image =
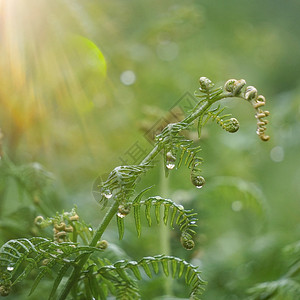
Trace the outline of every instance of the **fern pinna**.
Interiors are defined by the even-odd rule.
[[[34,291],[43,277],[52,274],[55,278],[48,299],[56,299],[63,300],[70,296],[74,299],[106,299],[112,294],[118,299],[141,299],[137,281],[143,278],[141,271],[150,278],[159,271],[167,276],[171,273],[173,278],[179,278],[184,276],[186,284],[191,287],[190,299],[200,299],[205,283],[201,278],[198,268],[183,260],[172,256],[161,255],[150,257],[145,257],[138,261],[121,260],[112,262],[103,256],[108,243],[101,238],[111,220],[116,217],[119,234],[121,240],[125,230],[125,218],[132,213],[134,218],[137,235],[141,236],[142,228],[141,221],[144,217],[150,227],[154,219],[158,224],[161,219],[161,212],[164,224],[178,227],[181,233],[180,242],[185,249],[190,250],[194,247],[193,235],[196,235],[197,214],[170,200],[157,196],[143,197],[152,187],[145,189],[135,196],[136,186],[139,178],[150,169],[154,167],[153,161],[158,154],[163,152],[166,176],[173,170],[184,165],[191,171],[191,182],[195,187],[200,188],[204,185],[205,180],[201,173],[202,158],[198,155],[202,149],[180,133],[184,130],[188,130],[196,123],[200,140],[202,127],[210,120],[215,121],[228,132],[233,133],[239,129],[239,122],[228,114],[222,115],[224,108],[213,105],[222,99],[234,97],[248,101],[254,108],[257,121],[257,134],[264,142],[270,138],[265,133],[269,112],[261,110],[265,103],[265,98],[252,86],[245,87],[246,83],[243,79],[239,80],[231,79],[226,82],[224,87],[214,88],[214,84],[207,77],[201,77],[199,92],[194,94],[199,100],[195,106],[181,122],[168,124],[156,137],[153,149],[142,161],[139,165],[123,166],[116,167],[98,187],[100,198],[98,202],[103,209],[109,207],[97,230],[91,230],[78,216],[75,209],[69,213],[64,212],[53,217],[45,219],[39,215],[36,219],[36,224],[41,227],[53,226],[54,233],[53,240],[38,237],[12,240],[3,245],[0,251],[0,294],[4,296],[8,295],[15,284],[28,277],[35,277],[30,293]],[[61,281],[66,282],[62,287]]]

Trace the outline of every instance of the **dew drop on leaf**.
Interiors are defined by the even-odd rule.
[[[171,163],[167,163],[169,164],[166,164],[166,167],[171,170],[172,169],[175,167],[175,164]]]
[[[122,213],[118,212],[117,215],[119,218],[124,218],[126,215]]]

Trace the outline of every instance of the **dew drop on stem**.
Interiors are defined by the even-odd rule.
[[[112,194],[110,190],[108,189],[106,190],[101,194],[106,198],[109,199],[112,197]]]
[[[175,165],[174,163],[167,163],[166,166],[166,168],[171,170],[172,169],[176,166]]]
[[[126,215],[120,212],[118,212],[117,215],[119,218],[124,218]]]
[[[195,187],[199,189],[202,188],[205,183],[205,181],[204,177],[203,177],[199,175],[195,175],[193,172],[191,175],[191,179],[192,183]]]
[[[168,151],[166,154],[166,168],[170,170],[174,168],[175,166],[176,157],[173,155],[171,151]]]

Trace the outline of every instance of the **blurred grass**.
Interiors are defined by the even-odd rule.
[[[138,140],[147,152],[151,147],[139,129],[142,120],[149,118],[143,113],[145,105],[156,107],[166,112],[186,91],[193,93],[198,87],[197,78],[207,76],[221,85],[228,78],[243,78],[267,97],[267,107],[271,112],[269,131],[272,139],[264,145],[256,138],[254,112],[246,104],[232,101],[227,104],[241,123],[241,130],[233,136],[224,132],[215,124],[209,125],[202,143],[204,159],[203,172],[208,184],[197,194],[190,186],[188,172],[181,170],[171,176],[171,187],[174,195],[179,194],[185,204],[200,211],[200,221],[198,247],[194,253],[185,253],[175,241],[171,242],[173,254],[193,259],[205,271],[204,276],[209,282],[204,299],[242,299],[245,290],[254,283],[279,277],[282,272],[282,263],[277,252],[286,244],[299,238],[299,153],[300,83],[299,79],[300,47],[299,1],[216,1],[142,1],[42,1],[0,0],[1,23],[0,68],[1,73],[0,96],[0,126],[4,134],[3,145],[5,151],[17,165],[37,161],[55,174],[59,183],[56,189],[57,194],[42,200],[52,209],[70,209],[75,202],[87,222],[97,224],[102,215],[91,194],[91,187],[97,176],[108,172],[126,157],[126,151]],[[268,208],[264,221],[246,209],[232,212],[232,202],[241,200],[235,191],[227,191],[226,196],[212,189],[216,177],[237,177],[256,186],[263,193]],[[131,257],[156,254],[152,244],[155,239],[151,230],[145,229],[144,240],[136,240],[133,226],[121,244]],[[30,200],[18,201],[18,196],[12,187],[1,196],[1,224],[8,222],[12,208],[28,207],[32,214]],[[1,225],[0,241],[4,242],[10,236],[15,236],[17,232],[9,232]],[[145,179],[145,185],[154,183],[159,175],[154,170]],[[256,226],[252,223],[266,224],[261,230],[252,231]],[[155,112],[150,121],[155,123]],[[25,225],[30,235],[31,226]]]

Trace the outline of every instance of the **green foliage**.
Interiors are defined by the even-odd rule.
[[[195,232],[198,215],[171,200],[157,196],[142,200],[143,195],[152,188],[143,189],[132,201],[138,179],[152,167],[154,158],[163,151],[165,166],[167,173],[175,167],[177,161],[176,156],[180,153],[177,166],[186,165],[191,171],[191,181],[194,186],[201,188],[205,181],[203,177],[199,175],[201,171],[199,167],[202,162],[202,158],[198,156],[200,146],[194,146],[192,141],[180,135],[181,131],[187,130],[198,120],[199,139],[201,130],[209,119],[215,120],[226,130],[230,132],[236,132],[238,128],[238,123],[236,119],[222,120],[229,115],[219,116],[223,109],[210,109],[214,103],[227,97],[238,97],[248,101],[255,107],[258,124],[257,133],[262,140],[268,140],[269,136],[265,136],[267,120],[261,119],[267,116],[267,112],[263,112],[260,107],[264,105],[265,101],[263,96],[258,96],[255,88],[249,87],[244,90],[245,80],[230,80],[226,82],[224,88],[213,89],[214,84],[206,77],[200,77],[200,92],[204,94],[191,112],[181,122],[168,124],[156,137],[153,149],[142,161],[139,165],[118,166],[108,176],[107,180],[103,182],[98,186],[101,197],[99,203],[104,209],[109,203],[110,207],[96,231],[92,235],[89,227],[79,218],[76,209],[45,219],[41,216],[36,217],[35,224],[41,228],[53,226],[53,241],[42,237],[11,240],[2,246],[0,251],[1,273],[1,294],[5,296],[9,293],[11,287],[29,276],[32,270],[37,270],[30,294],[34,291],[43,277],[49,273],[56,273],[49,299],[54,299],[58,293],[60,284],[64,277],[68,277],[66,285],[62,289],[58,299],[64,300],[71,292],[74,298],[83,297],[93,297],[97,299],[106,299],[111,292],[118,299],[140,299],[139,289],[135,281],[126,271],[130,270],[136,279],[142,280],[141,268],[148,277],[152,278],[151,266],[154,272],[158,274],[160,264],[165,276],[169,276],[170,270],[173,278],[180,277],[185,273],[185,284],[192,286],[191,299],[200,299],[203,289],[203,282],[196,267],[184,260],[175,257],[162,255],[151,257],[144,257],[139,262],[123,260],[112,263],[108,260],[97,256],[97,252],[105,250],[107,246],[107,242],[100,239],[115,215],[120,239],[122,239],[125,231],[124,218],[133,210],[135,225],[138,235],[141,236],[141,207],[145,206],[145,217],[150,227],[152,223],[151,211],[153,207],[156,223],[161,221],[161,208],[163,208],[162,220],[166,226],[169,221],[171,228],[176,223],[181,233],[181,243],[185,249],[192,250],[195,244],[192,238]],[[12,172],[26,191],[30,192],[42,189],[49,174],[36,164],[31,164]],[[81,237],[82,247],[77,237]],[[71,275],[67,274],[71,268]]]
[[[111,290],[116,295],[116,299],[140,299],[140,295],[135,280],[141,280],[143,276],[142,277],[141,269],[149,278],[153,278],[153,274],[158,274],[160,269],[162,270],[165,276],[169,276],[171,271],[172,278],[181,278],[185,274],[184,276],[186,284],[192,287],[191,295],[191,299],[199,299],[204,289],[205,282],[201,279],[200,274],[196,267],[185,261],[175,257],[159,255],[160,256],[149,257],[145,257],[139,261],[132,261],[120,260],[110,265],[108,260],[105,261],[106,265],[101,267],[91,266],[87,272],[84,272],[83,277],[88,279],[88,286],[93,297],[97,299],[106,299],[107,293],[101,295],[101,292]],[[127,273],[131,270],[131,274]],[[109,285],[106,287],[102,286]]]
[[[178,122],[183,114],[176,119],[170,117],[180,109],[186,113],[193,108],[194,97],[183,92],[193,91],[197,75],[206,74],[218,84],[225,78],[244,78],[267,96],[271,122],[268,132],[272,137],[267,146],[254,138],[250,109],[244,101],[224,100],[227,110],[220,113],[219,118],[230,113],[240,121],[240,128],[237,134],[219,133],[221,127],[211,117],[201,132],[201,140],[196,142],[197,127],[183,133],[186,139],[195,141],[194,146],[203,149],[195,155],[204,159],[205,164],[199,165],[206,182],[200,191],[189,183],[190,169],[182,168],[175,172],[181,153],[178,149],[174,168],[168,171],[171,180],[164,180],[160,168],[151,169],[136,186],[137,192],[155,183],[149,195],[144,195],[142,201],[153,195],[160,195],[198,213],[194,251],[185,251],[179,244],[180,230],[163,225],[163,219],[158,226],[152,209],[152,228],[148,228],[142,205],[141,212],[142,238],[137,240],[133,206],[125,223],[123,240],[119,242],[114,217],[103,238],[110,242],[103,255],[112,256],[112,263],[122,258],[137,260],[146,255],[166,254],[181,257],[200,267],[209,283],[204,296],[207,300],[233,300],[244,299],[248,288],[259,282],[276,281],[289,269],[286,257],[279,254],[283,246],[299,239],[299,175],[300,119],[299,100],[300,38],[299,0],[284,1],[204,1],[190,0],[142,1],[61,1],[3,1],[1,3],[1,48],[0,66],[1,76],[0,99],[0,126],[3,133],[0,167],[0,246],[9,240],[37,236],[53,239],[52,225],[39,230],[34,223],[35,216],[55,218],[57,212],[70,211],[76,203],[81,220],[73,223],[77,227],[83,219],[91,230],[84,234],[86,242],[78,235],[78,243],[88,245],[98,225],[102,220],[113,199],[108,200],[107,208],[101,211],[91,193],[91,184],[99,174],[104,174],[120,164],[138,164],[126,152],[136,141],[145,155],[150,146],[143,136],[154,124],[165,125],[165,121]],[[50,185],[30,195],[19,181],[4,172],[3,163],[6,154],[17,168],[37,162],[56,177],[56,181],[48,180]],[[156,277],[151,280],[143,280],[139,283],[142,299],[162,300],[163,293],[185,298],[184,282],[170,283],[168,278]],[[32,282],[30,278],[14,287],[7,299],[22,300]],[[44,299],[51,289],[51,277],[40,283],[30,300]],[[132,74],[131,85],[126,85],[122,74]],[[67,232],[67,237],[73,240],[73,232]],[[170,108],[179,103],[176,111]],[[99,48],[105,58],[99,56]],[[213,104],[211,111],[219,106]]]
[[[285,247],[284,252],[289,256],[292,261],[287,272],[277,280],[268,282],[264,282],[256,285],[248,290],[249,295],[249,300],[269,299],[272,300],[291,299],[291,300],[299,298],[300,290],[300,275],[299,277],[300,269],[300,260],[299,262],[300,254],[300,241],[292,244]]]
[[[37,273],[31,289],[30,294],[35,290],[38,284],[43,277],[50,273],[58,266],[59,270],[56,278],[54,282],[52,291],[49,297],[50,300],[55,292],[57,287],[68,268],[75,264],[78,259],[84,254],[88,254],[97,250],[89,247],[75,245],[74,243],[66,242],[57,243],[41,237],[33,237],[35,238],[25,239],[10,240],[1,247],[0,252],[0,271],[1,269],[0,285],[2,289],[2,296],[8,294],[11,287],[28,277],[32,270],[37,269]]]

